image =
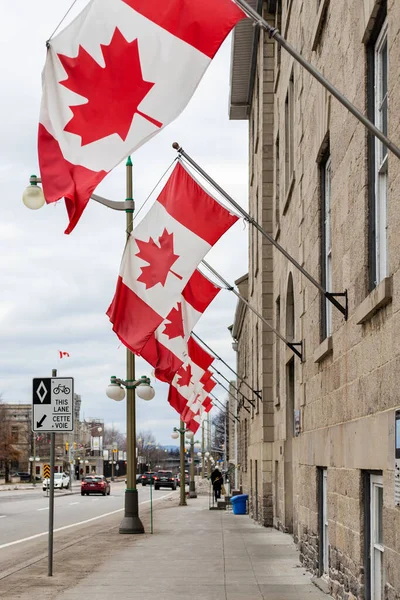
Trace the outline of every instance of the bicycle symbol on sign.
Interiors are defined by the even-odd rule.
[[[70,388],[66,386],[59,384],[57,387],[53,388],[53,393],[57,395],[60,392],[67,394],[71,393],[70,392]]]

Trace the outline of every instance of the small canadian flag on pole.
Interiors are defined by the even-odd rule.
[[[48,42],[48,51],[43,76],[43,92],[40,116],[38,140],[40,170],[45,198],[48,203],[55,202],[64,196],[70,223],[65,233],[70,233],[77,223],[95,188],[107,174],[127,156],[149,140],[179,115],[188,103],[211,61],[229,32],[246,14],[231,0],[91,0],[82,11],[67,27]]]
[[[61,359],[65,357],[70,357],[70,354],[68,352],[64,351],[59,351],[59,358]]]

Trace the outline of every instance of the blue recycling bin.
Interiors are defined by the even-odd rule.
[[[231,500],[233,512],[233,514],[242,515],[246,514],[246,512],[248,496],[247,494],[241,494],[232,497]]]

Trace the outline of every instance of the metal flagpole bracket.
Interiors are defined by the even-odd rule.
[[[342,314],[346,315],[342,306],[334,297],[346,294],[346,292],[339,294],[334,294],[329,292],[303,267],[276,241],[274,237],[270,234],[248,213],[222,188],[183,150],[179,143],[175,142],[171,146],[203,177],[241,214],[243,218],[253,226],[282,254],[336,307]],[[235,292],[232,287],[228,285],[228,289]]]
[[[133,199],[129,198],[124,201],[115,201],[109,200],[100,196],[96,194],[92,194],[91,199],[105,206],[114,210],[121,211],[134,210],[135,206]],[[30,184],[35,184],[42,183],[41,177],[30,176],[29,180]]]
[[[302,361],[302,352],[297,349],[296,346],[302,345],[302,342],[294,343],[289,341],[276,329],[251,305],[249,301],[245,298],[238,292],[210,265],[203,259],[201,262],[205,267],[225,285],[227,290],[233,292],[236,297],[246,305],[261,321],[283,341]]]
[[[299,342],[288,342],[287,344],[290,349],[300,358],[301,362],[303,362],[303,342],[301,341]]]
[[[346,321],[348,320],[348,294],[346,289],[343,293],[337,293],[325,292],[325,297],[343,314]],[[344,298],[344,306],[336,299],[339,298]]]

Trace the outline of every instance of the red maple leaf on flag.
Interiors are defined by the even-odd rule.
[[[139,54],[138,39],[128,43],[117,27],[108,45],[101,44],[105,67],[100,65],[81,45],[77,56],[73,58],[59,54],[58,56],[68,76],[66,80],[60,81],[63,86],[87,99],[85,103],[70,107],[74,115],[64,128],[67,132],[75,134],[81,137],[83,146],[115,133],[125,140],[131,127],[133,118],[135,114],[142,116],[157,127],[162,128],[163,124],[138,110],[139,105],[155,84],[143,79]]]
[[[141,268],[141,274],[137,279],[144,284],[147,290],[159,283],[164,287],[169,271],[181,280],[182,277],[170,269],[179,257],[179,255],[174,254],[173,247],[173,233],[169,234],[165,228],[163,232],[158,239],[159,245],[150,237],[148,242],[136,239],[139,251],[136,255],[150,265]]]
[[[190,385],[192,376],[191,366],[189,363],[186,368],[183,365],[177,372],[177,374],[179,378],[177,381],[177,385],[181,387]]]
[[[174,307],[167,316],[166,321],[170,321],[165,326],[163,333],[170,339],[173,339],[179,337],[184,337],[184,330],[182,312],[182,308],[181,303],[177,303],[177,308]]]

